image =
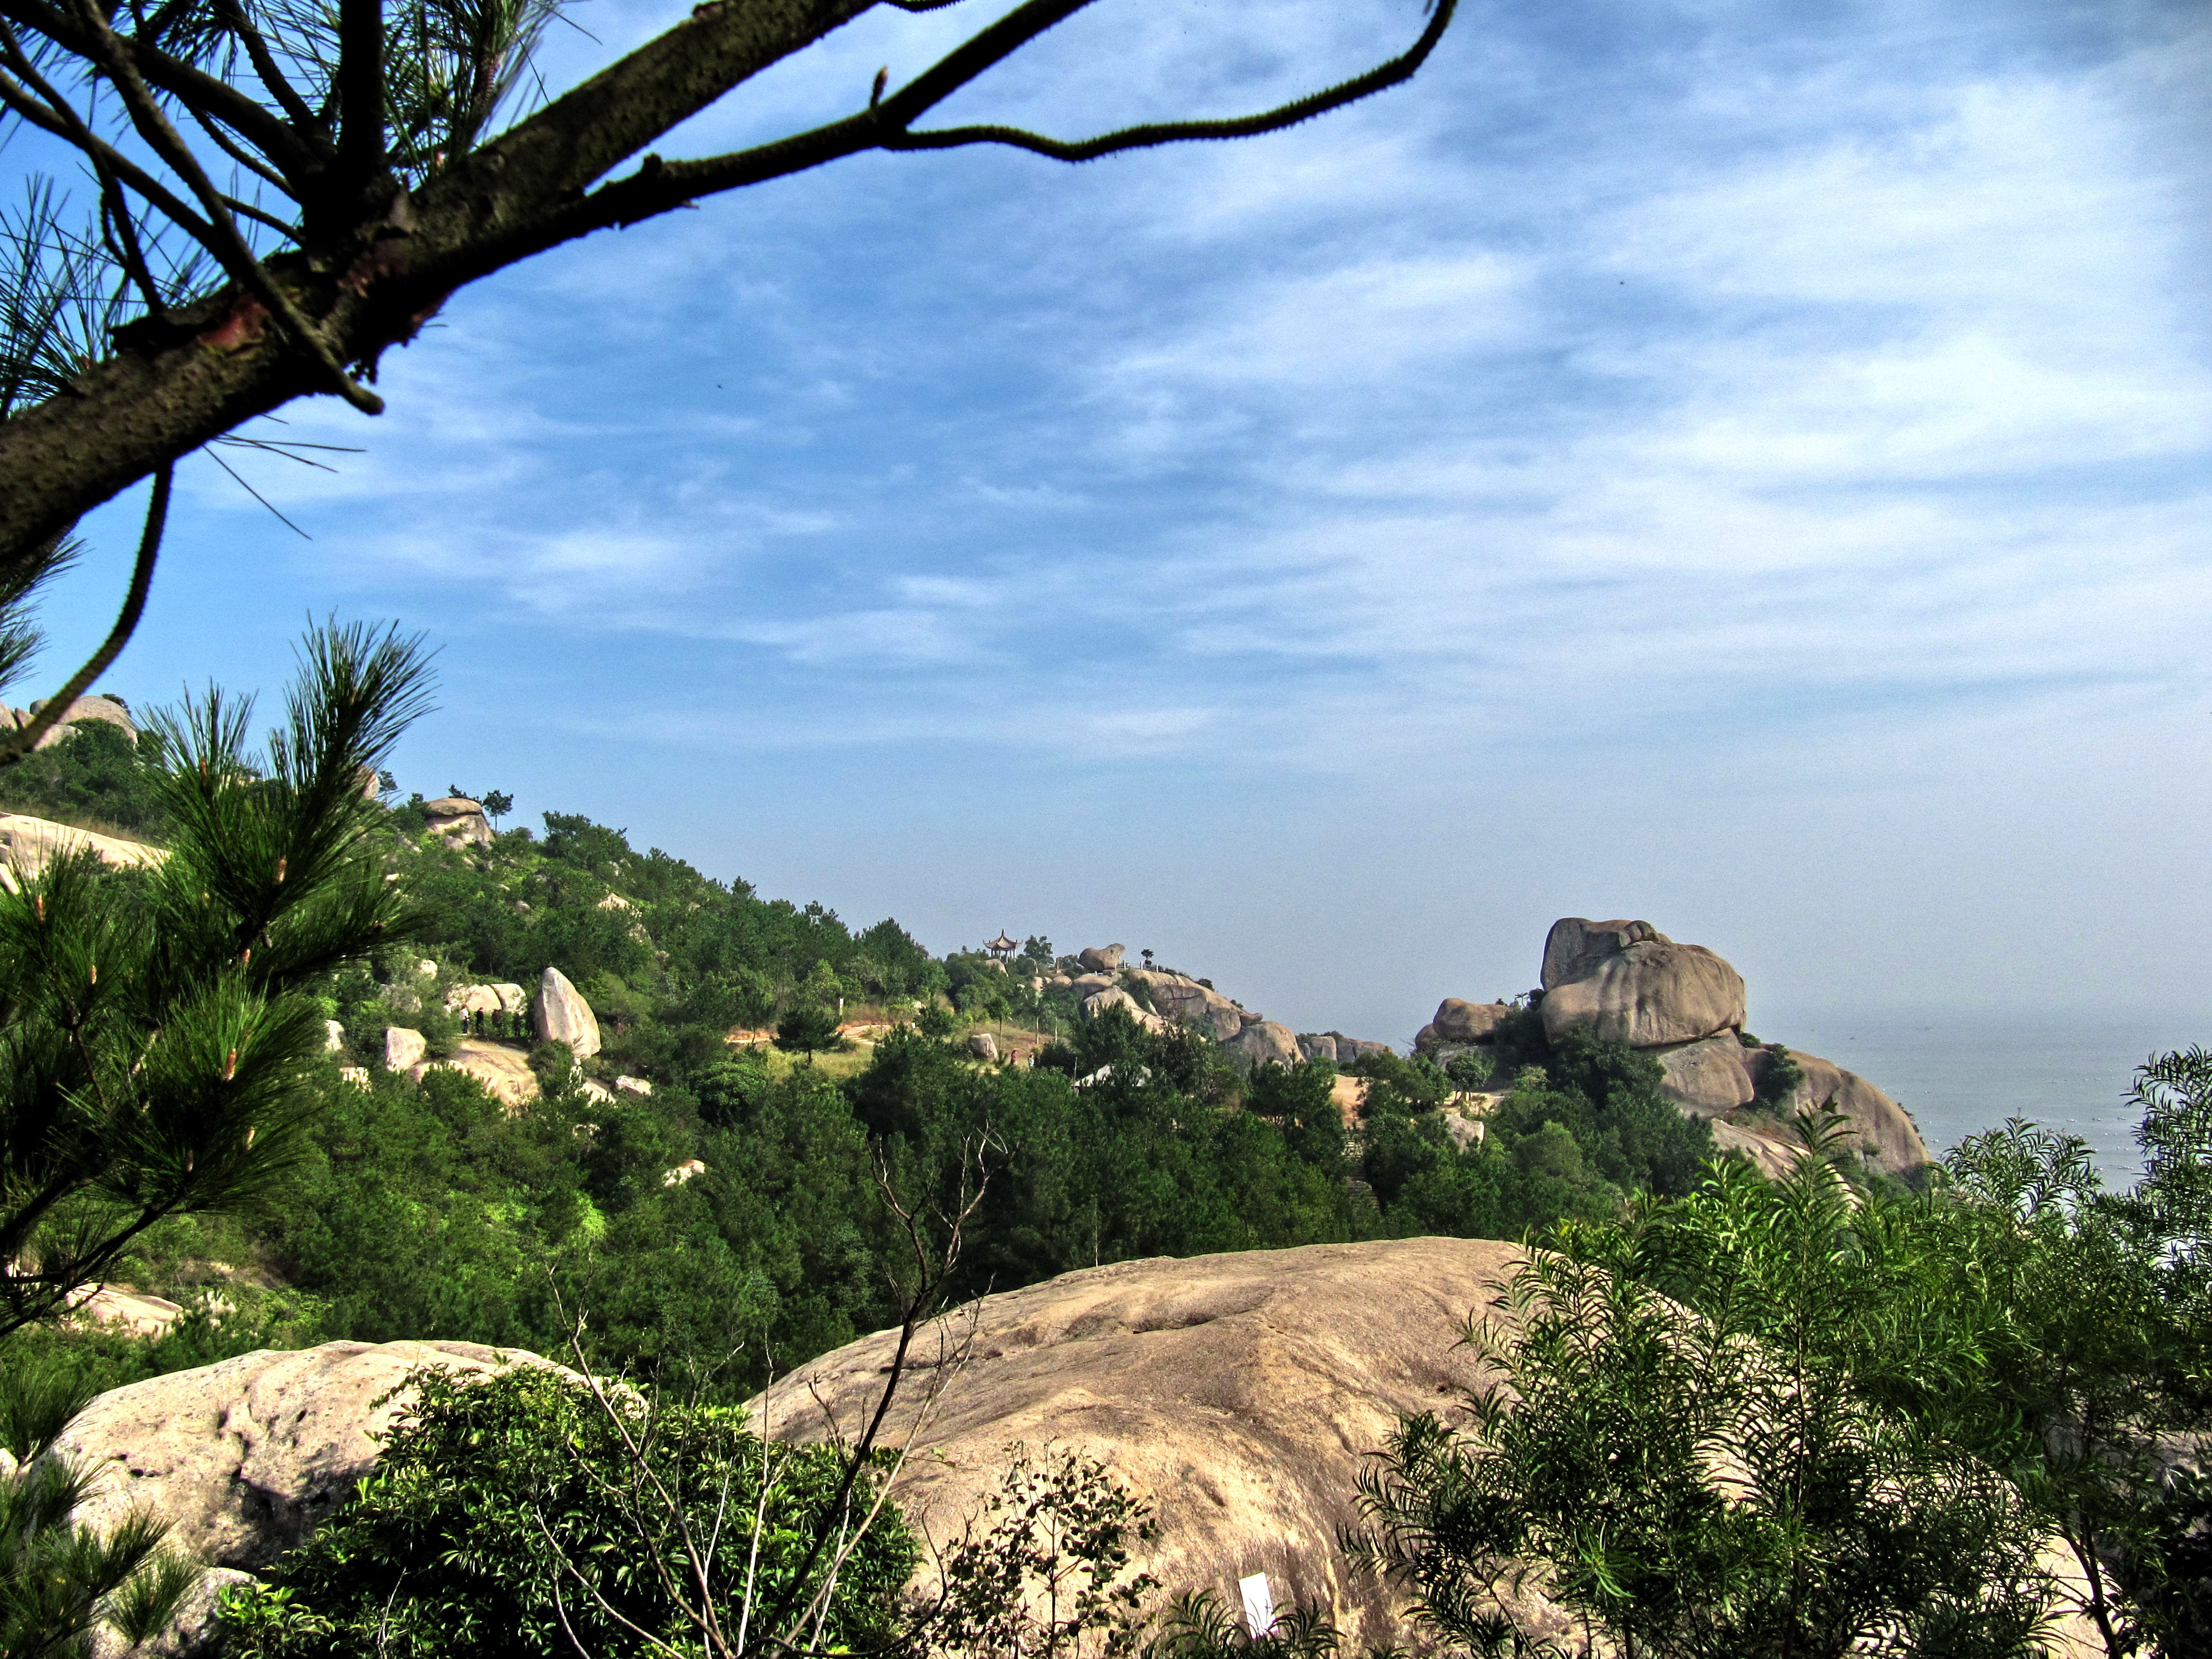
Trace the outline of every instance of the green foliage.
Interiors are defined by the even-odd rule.
[[[1759,1067],[1754,1089],[1756,1101],[1771,1109],[1779,1109],[1790,1101],[1805,1084],[1805,1072],[1784,1043],[1763,1044],[1764,1063]],[[1746,1046],[1762,1047],[1747,1042]]]
[[[137,1510],[102,1531],[70,1522],[70,1515],[90,1495],[96,1476],[50,1450],[91,1396],[80,1377],[50,1362],[33,1363],[11,1350],[9,1365],[0,1368],[0,1443],[15,1462],[0,1472],[0,1653],[15,1659],[78,1659],[91,1652],[94,1638],[106,1632],[130,1645],[150,1639],[164,1627],[200,1579],[199,1568],[163,1547],[167,1526]]]
[[[1208,1591],[1197,1589],[1177,1596],[1162,1619],[1159,1632],[1145,1644],[1145,1659],[1336,1659],[1342,1644],[1340,1635],[1319,1609],[1301,1605],[1279,1612],[1273,1631],[1255,1637],[1238,1615]],[[1396,1649],[1376,1650],[1373,1659],[1394,1659]]]
[[[370,838],[375,809],[359,793],[360,771],[381,760],[422,702],[426,674],[417,644],[391,633],[331,625],[307,636],[301,673],[263,756],[246,752],[250,706],[211,690],[179,714],[154,717],[162,762],[149,776],[174,830],[168,859],[151,871],[110,872],[88,854],[57,859],[18,892],[0,893],[0,1258],[15,1265],[0,1281],[0,1334],[56,1311],[75,1286],[99,1277],[133,1239],[171,1213],[234,1207],[268,1190],[296,1152],[316,1099],[303,1074],[325,1042],[318,989],[328,975],[404,933],[410,921]]]
[[[1109,1478],[1103,1465],[1073,1450],[1045,1447],[1040,1462],[1018,1444],[1011,1448],[1000,1485],[941,1555],[939,1597],[919,1632],[918,1650],[936,1656],[1077,1656],[1086,1652],[1113,1659],[1137,1649],[1144,1596],[1157,1585],[1149,1574],[1129,1570],[1131,1549],[1153,1534],[1151,1510]]]
[[[775,1040],[776,1047],[786,1051],[811,1054],[836,1048],[840,1041],[837,1017],[829,1010],[814,1005],[799,1005],[787,1011],[777,1024]]]
[[[1356,1549],[1415,1592],[1421,1622],[1443,1639],[1485,1655],[1527,1650],[1509,1607],[1516,1588],[1529,1583],[1622,1649],[1653,1656],[1845,1655],[1878,1639],[1921,1656],[2030,1654],[2050,1593],[2035,1565],[2037,1517],[2018,1491],[1977,1456],[1872,1399],[1840,1351],[1866,1343],[1842,1245],[1855,1224],[1828,1131],[1790,1179],[1771,1182],[1722,1166],[1697,1197],[1620,1224],[1565,1225],[1514,1278],[1498,1304],[1510,1319],[1470,1331],[1507,1389],[1476,1395],[1463,1431],[1424,1414],[1404,1422],[1361,1489],[1369,1524]],[[1685,1306],[1654,1284],[1688,1272],[1704,1295]]]
[[[706,1605],[733,1631],[742,1613],[805,1607],[821,1592],[823,1616],[808,1644],[831,1650],[879,1646],[893,1632],[897,1597],[919,1555],[894,1510],[875,1510],[873,1482],[864,1475],[841,1510],[831,1512],[842,1470],[830,1449],[768,1443],[744,1429],[741,1414],[614,1390],[597,1398],[580,1382],[536,1367],[458,1378],[436,1368],[412,1374],[417,1396],[401,1413],[378,1468],[348,1505],[262,1577],[227,1599],[221,1620],[232,1652],[242,1656],[465,1656],[480,1659],[589,1653],[611,1656],[700,1650],[692,1611]],[[860,1537],[832,1575],[835,1549],[806,1565],[811,1540],[824,1528]]]
[[[0,770],[0,810],[24,813],[134,839],[164,842],[173,829],[157,777],[158,739],[152,732],[143,733],[136,744],[122,729],[106,722],[88,720],[71,727],[71,736]]]

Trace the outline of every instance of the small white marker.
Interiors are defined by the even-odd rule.
[[[1238,1580],[1249,1634],[1255,1639],[1273,1634],[1276,1620],[1268,1580],[1265,1573],[1258,1573]]]

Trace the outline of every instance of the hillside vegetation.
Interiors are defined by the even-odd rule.
[[[428,833],[420,797],[385,808],[387,863],[415,920],[408,936],[329,982],[325,1000],[344,1045],[327,1056],[307,1152],[253,1209],[238,1216],[172,1218],[142,1237],[118,1279],[198,1310],[153,1345],[103,1334],[45,1334],[112,1380],[253,1346],[343,1338],[453,1338],[558,1352],[580,1317],[599,1363],[655,1373],[675,1364],[727,1398],[892,1319],[902,1249],[878,1182],[912,1200],[948,1195],[978,1157],[989,1178],[959,1269],[958,1293],[1012,1288],[1076,1267],[1137,1257],[1428,1234],[1509,1237],[1559,1217],[1612,1215],[1631,1191],[1686,1192],[1709,1141],[1655,1092],[1651,1062],[1595,1041],[1522,1050],[1524,1069],[1474,1139],[1441,1110],[1461,1087],[1425,1061],[1367,1055],[1359,1115],[1346,1114],[1328,1063],[1250,1068],[1208,1037],[1112,1014],[1085,1022],[1068,992],[1036,984],[1056,958],[1041,939],[1013,975],[973,952],[935,958],[890,919],[856,931],[823,905],[765,898],[580,816],[556,812],[476,847]],[[531,1054],[544,1093],[518,1110],[459,1072],[431,1066],[416,1079],[380,1065],[386,1025],[421,1030],[434,1060],[462,1035],[445,994],[468,982],[534,982],[550,966],[571,978],[599,1018],[602,1051],[581,1063],[544,1043]],[[0,778],[0,804],[159,840],[161,827],[125,733],[94,726]],[[873,1029],[823,1056],[738,1040],[805,1010],[837,1018]],[[1034,1065],[986,1064],[963,1042],[979,1026],[1027,1042]],[[528,1042],[521,1019],[478,1016],[479,1035]],[[646,1080],[650,1096],[609,1089],[618,1077]]]

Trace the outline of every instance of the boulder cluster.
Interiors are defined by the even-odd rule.
[[[1899,1173],[1928,1162],[1926,1148],[1906,1112],[1874,1085],[1822,1058],[1747,1038],[1745,981],[1729,963],[1705,947],[1674,942],[1643,921],[1570,919],[1555,921],[1545,942],[1540,988],[1528,997],[1551,1042],[1577,1028],[1648,1054],[1662,1066],[1662,1091],[1687,1115],[1715,1120],[1720,1144],[1737,1146],[1747,1138],[1735,1117],[1784,1115],[1808,1108],[1832,1108],[1847,1121],[1869,1158],[1885,1170]],[[1440,1063],[1489,1042],[1513,1005],[1447,999],[1416,1038],[1416,1049]],[[1786,1062],[1800,1074],[1789,1088],[1781,1088]],[[1756,1158],[1768,1149],[1745,1146]]]
[[[527,1006],[538,1039],[566,1042],[579,1060],[599,1054],[601,1042],[597,1019],[586,1000],[558,969],[548,966],[542,975],[537,996],[529,999],[520,986],[510,982],[455,986],[444,997],[447,1011],[459,1014],[521,1013]],[[425,1037],[416,1029],[396,1024],[386,1028],[382,1060],[386,1070],[404,1073],[418,1083],[429,1069],[447,1066],[471,1076],[509,1108],[518,1108],[540,1097],[541,1088],[522,1051],[505,1044],[467,1036],[459,1040],[447,1057],[428,1059]],[[624,1078],[617,1085],[631,1085],[626,1093],[650,1093],[649,1083]],[[586,1091],[610,1099],[614,1097],[601,1085],[589,1085]],[[420,966],[434,973],[435,963],[424,963]],[[333,1033],[333,1046],[342,1039]]]
[[[1095,1018],[1109,1009],[1120,1009],[1148,1030],[1161,1030],[1177,1025],[1210,1036],[1247,1063],[1294,1064],[1307,1057],[1298,1036],[1281,1024],[1266,1019],[1191,976],[1167,969],[1131,968],[1124,965],[1125,946],[1118,944],[1082,950],[1076,960],[1085,971],[1077,975],[1055,974],[1043,981],[1044,986],[1072,988],[1085,1018]]]

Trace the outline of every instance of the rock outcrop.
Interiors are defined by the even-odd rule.
[[[490,845],[495,836],[480,803],[466,798],[453,796],[422,802],[422,809],[428,821],[428,833],[472,845]]]
[[[973,1057],[989,1062],[996,1062],[1000,1056],[995,1036],[988,1032],[974,1032],[968,1036],[966,1045],[969,1054]]]
[[[171,1522],[171,1543],[214,1566],[252,1571],[295,1545],[349,1495],[380,1455],[377,1440],[405,1399],[392,1397],[409,1371],[428,1364],[474,1372],[512,1363],[545,1365],[537,1356],[467,1343],[406,1341],[377,1344],[343,1341],[292,1352],[260,1351],[199,1369],[157,1376],[101,1395],[73,1424],[56,1447],[103,1477],[73,1519],[106,1530],[140,1504]]]
[[[1665,1071],[1660,1090],[1692,1116],[1721,1117],[1753,1101],[1755,1087],[1746,1049],[1738,1033],[1731,1030],[1711,1037],[1652,1052]]]
[[[1876,1085],[1826,1060],[1790,1048],[1787,1053],[1803,1073],[1803,1080],[1782,1105],[1786,1110],[1831,1107],[1846,1118],[1863,1146],[1871,1151],[1878,1165],[1894,1173],[1929,1162],[1925,1144],[1906,1111]],[[1772,1060],[1763,1051],[1746,1051],[1755,1070]]]
[[[529,1066],[526,1055],[519,1049],[478,1039],[462,1038],[456,1042],[451,1054],[441,1060],[419,1060],[405,1069],[417,1083],[428,1070],[442,1067],[459,1071],[474,1079],[491,1095],[513,1110],[539,1098],[542,1091],[538,1079]]]
[[[1439,1005],[1431,1026],[1441,1041],[1455,1044],[1473,1045],[1490,1042],[1499,1022],[1513,1011],[1511,1005],[1502,1002],[1479,1004],[1449,997]]]
[[[1094,972],[1114,973],[1122,966],[1126,948],[1119,943],[1106,946],[1085,948],[1079,952],[1078,959],[1083,968]]]
[[[1121,1262],[982,1299],[966,1365],[937,1372],[939,1352],[931,1346],[892,1407],[889,1443],[902,1440],[939,1373],[944,1390],[918,1433],[897,1492],[911,1520],[941,1543],[992,1493],[1017,1442],[1039,1456],[1048,1443],[1094,1457],[1157,1513],[1158,1530],[1134,1555],[1170,1594],[1203,1588],[1235,1607],[1238,1578],[1266,1571],[1278,1603],[1318,1603],[1356,1648],[1403,1636],[1388,1590],[1346,1563],[1334,1541],[1339,1525],[1356,1521],[1355,1482],[1365,1454],[1378,1449],[1401,1414],[1431,1410],[1454,1418],[1458,1391],[1481,1386],[1480,1367],[1460,1340],[1462,1320],[1484,1307],[1520,1256],[1515,1246],[1486,1241],[1417,1239]],[[799,1367],[752,1402],[755,1420],[781,1439],[849,1436],[875,1402],[896,1334],[884,1331]]]
[[[138,732],[127,708],[119,700],[98,694],[76,698],[58,722],[44,732],[33,747],[40,750],[73,737],[85,722],[97,722],[115,726],[135,744]],[[46,699],[34,700],[27,709],[19,710],[0,704],[0,727],[16,731],[26,726],[46,707]]]
[[[1642,921],[1593,923],[1570,917],[1554,924],[1545,949],[1541,1012],[1547,1034],[1554,1042],[1569,1028],[1584,1025],[1602,1039],[1644,1048],[1688,1042],[1742,1027],[1745,1017],[1745,983],[1731,965],[1704,947],[1674,944]]]
[[[169,856],[164,849],[137,842],[97,834],[25,814],[0,814],[0,884],[15,891],[17,872],[35,877],[56,856],[88,850],[112,866],[133,867],[156,866]]]
[[[1243,1055],[1254,1064],[1297,1065],[1304,1058],[1296,1036],[1289,1028],[1273,1021],[1255,1019],[1224,1046]]]
[[[535,1030],[540,1040],[567,1042],[573,1054],[580,1060],[597,1054],[601,1044],[597,1019],[585,998],[557,968],[548,966],[544,971],[532,1012]]]
[[[1144,1008],[1127,991],[1115,986],[1097,990],[1084,998],[1079,1006],[1085,1019],[1096,1019],[1109,1010],[1120,1010],[1145,1029],[1157,1032],[1167,1030],[1167,1022],[1153,1012]]]
[[[1184,975],[1161,970],[1134,970],[1130,976],[1142,986],[1157,1012],[1176,1023],[1206,1033],[1224,1044],[1234,1040],[1248,1024],[1260,1018],[1237,1006],[1232,1000]]]
[[[386,1028],[384,1036],[383,1059],[386,1070],[392,1072],[406,1072],[424,1060],[427,1050],[427,1041],[420,1032],[409,1028],[394,1026]]]

